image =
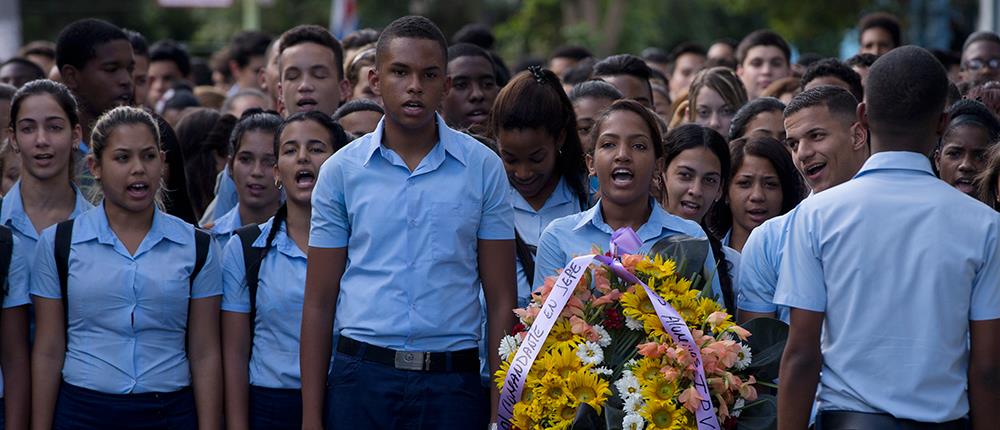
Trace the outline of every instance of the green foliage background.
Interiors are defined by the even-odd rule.
[[[768,27],[776,30],[803,51],[834,55],[841,39],[863,13],[875,10],[895,11],[906,23],[909,0],[868,0],[806,1],[796,0],[584,0],[358,0],[362,27],[382,27],[394,18],[411,12],[430,16],[449,37],[465,23],[478,21],[493,25],[501,54],[511,62],[527,54],[543,56],[553,48],[565,43],[579,43],[590,47],[602,55],[617,52],[639,52],[650,45],[667,49],[682,41],[689,40],[707,44],[721,37],[737,39],[755,29]],[[63,26],[79,18],[91,16],[107,19],[119,25],[142,32],[150,41],[168,37],[186,42],[194,54],[206,55],[224,45],[229,37],[241,28],[242,0],[234,0],[234,7],[222,9],[167,9],[159,7],[155,0],[22,0],[23,40],[54,39]],[[260,7],[261,30],[276,34],[303,22],[328,26],[330,0],[272,0],[272,5]],[[599,8],[601,18],[606,20],[614,8],[624,8],[621,28],[612,47],[607,46],[609,34],[605,26],[565,20],[564,11],[590,2]],[[976,0],[952,0],[953,21],[958,30],[968,32],[975,17]]]

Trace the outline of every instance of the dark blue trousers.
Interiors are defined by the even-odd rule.
[[[197,429],[197,418],[194,397],[191,388],[186,388],[175,392],[163,393],[124,394],[107,394],[65,383],[60,388],[53,424],[53,430],[125,429],[144,430],[176,430]]]
[[[5,409],[4,399],[0,397],[0,430],[4,430],[5,426]]]
[[[250,430],[300,430],[302,426],[302,402],[301,391],[296,389],[280,389],[261,387],[251,385],[249,391],[249,410]]]
[[[338,353],[334,360],[327,389],[325,413],[325,428],[442,430],[486,428],[489,418],[489,399],[484,397],[485,392],[478,372],[428,372],[401,370],[385,365],[362,360],[357,357]]]

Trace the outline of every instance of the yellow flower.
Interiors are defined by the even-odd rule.
[[[533,428],[538,421],[531,416],[531,405],[527,402],[521,402],[514,405],[514,413],[510,420],[514,427],[521,429],[528,429]]]
[[[501,360],[499,368],[494,375],[494,380],[498,388],[501,392],[510,366],[510,362],[503,360]]]
[[[655,279],[660,279],[673,276],[677,266],[673,260],[664,260],[661,255],[657,254],[651,261],[648,257],[643,258],[636,266],[636,270]]]
[[[619,302],[622,306],[624,315],[640,321],[646,315],[652,314],[655,315],[655,309],[646,293],[645,289],[637,285],[632,292],[628,292],[623,295]]]
[[[657,376],[651,379],[644,381],[641,392],[644,399],[649,399],[661,401],[671,401],[675,399],[678,394],[678,386],[676,381],[671,381],[666,379],[660,371]]]
[[[569,393],[568,393],[565,379],[558,375],[553,373],[549,373],[542,377],[537,389],[532,391],[537,392],[536,397],[544,398],[546,402],[562,402]]]
[[[639,381],[641,385],[645,386],[651,381],[657,378],[664,378],[660,370],[663,365],[659,359],[641,358],[633,369],[633,373]]]
[[[547,351],[541,360],[533,365],[533,368],[538,367],[545,369],[545,373],[554,375],[562,378],[566,378],[572,373],[584,366],[573,350],[568,348],[558,349]]]
[[[677,409],[676,404],[672,401],[648,400],[641,414],[647,421],[650,429],[665,429],[676,430],[683,429],[687,421],[683,413]]]
[[[586,340],[581,336],[572,332],[572,327],[569,321],[564,319],[559,319],[553,326],[546,339],[543,347],[543,351],[558,349],[569,349]]]
[[[699,309],[699,304],[696,298],[678,297],[677,299],[671,302],[671,304],[684,321],[689,325],[699,326],[700,322],[698,317]]]
[[[570,393],[576,404],[582,403],[586,403],[593,407],[599,415],[601,412],[601,408],[611,394],[610,388],[608,382],[600,378],[595,374],[584,369],[581,369],[571,374],[568,379],[568,386]]]

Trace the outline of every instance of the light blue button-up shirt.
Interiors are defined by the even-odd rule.
[[[542,285],[546,277],[553,276],[576,256],[590,254],[594,246],[607,251],[613,230],[605,223],[601,209],[602,202],[598,201],[596,205],[589,210],[555,220],[543,232],[535,260],[536,266],[534,281],[535,288]],[[693,237],[706,237],[706,233],[698,224],[667,213],[654,200],[650,199],[652,210],[647,222],[636,231],[643,243],[638,253],[648,253],[658,240],[672,235],[681,234]],[[718,300],[722,299],[715,260],[710,251],[705,262],[705,273],[712,275],[712,292]]]
[[[822,342],[823,364],[818,395],[818,409],[887,413],[899,418],[927,422],[943,422],[961,418],[969,412],[967,390],[969,321],[1000,319],[1000,214],[934,177],[927,157],[913,152],[880,152],[872,155],[852,180],[805,200],[791,213],[774,303],[825,314]]]
[[[193,226],[160,211],[155,211],[151,228],[133,256],[111,230],[102,204],[78,217],[74,225],[69,256],[67,349],[62,375],[67,383],[109,394],[117,394],[176,391],[190,385],[190,374],[186,351],[186,338],[189,300],[222,295],[222,279],[218,247],[211,241],[205,264],[191,286],[189,278],[194,268],[196,256]],[[31,279],[31,295],[53,299],[62,299],[54,255],[54,240],[56,225],[44,230],[36,250],[36,267]]]
[[[29,289],[29,278],[30,274],[24,242],[16,236],[13,236],[13,251],[10,262],[9,268],[7,268],[7,285],[2,297],[2,308],[7,309],[30,304]],[[4,397],[2,372],[0,372],[0,398]]]
[[[787,307],[775,305],[773,301],[776,288],[782,255],[782,246],[784,242],[786,222],[790,215],[786,214],[769,219],[753,230],[745,243],[741,257],[742,263],[737,277],[739,284],[737,288],[737,307],[743,311],[762,313],[775,313],[776,317],[785,322],[789,322],[789,313]]]
[[[3,198],[3,203],[0,209],[0,223],[11,228],[14,236],[18,238],[24,251],[30,256],[34,255],[34,249],[40,236],[25,211],[20,189],[20,181],[17,181]],[[94,207],[82,194],[78,188],[74,187],[75,195],[75,208],[68,219],[72,219]],[[35,263],[34,258],[26,258],[30,269]]]
[[[537,211],[511,186],[511,201],[513,205],[515,227],[522,240],[529,246],[536,247],[545,228],[556,219],[581,212],[581,205],[578,198],[566,183],[565,178],[561,178],[553,192],[544,204],[542,208]],[[522,264],[518,258],[517,265],[518,297],[518,307],[525,307],[530,300],[531,284]]]
[[[514,236],[513,216],[507,179],[500,157],[471,137],[448,128],[441,117],[437,115],[439,141],[412,172],[395,152],[381,144],[385,124],[381,121],[375,131],[354,141],[329,158],[323,165],[313,194],[310,246],[322,248],[347,248],[348,262],[341,283],[336,316],[336,326],[342,336],[388,348],[413,351],[449,351],[475,348],[480,337],[479,274],[478,267],[477,240],[512,240]]]
[[[218,244],[220,249],[224,249],[230,238],[236,230],[243,226],[239,210],[238,204],[228,212],[214,221],[209,229],[209,232]]]
[[[252,353],[249,365],[250,384],[267,388],[301,389],[301,375],[299,365],[299,345],[307,263],[307,257],[287,234],[286,227],[283,222],[259,268]],[[227,312],[250,313],[249,290],[247,286],[242,243],[239,237],[234,235],[227,244],[223,256],[224,288],[222,310]],[[273,227],[273,218],[260,225],[261,233],[251,246],[264,249],[269,234]]]

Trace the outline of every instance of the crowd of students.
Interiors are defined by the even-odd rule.
[[[495,425],[498,393],[492,381],[500,338],[515,325],[512,309],[528,305],[530,292],[574,257],[607,245],[615,229],[632,227],[646,252],[667,237],[688,237],[709,242],[702,270],[712,295],[742,322],[768,316],[791,324],[779,381],[779,429],[986,429],[1000,420],[1000,205],[1000,36],[983,31],[969,37],[960,56],[902,45],[898,21],[878,12],[859,22],[861,53],[845,61],[804,57],[792,65],[789,44],[774,31],[757,30],[738,42],[719,40],[707,50],[693,43],[598,59],[580,45],[558,48],[547,61],[508,68],[495,51],[489,29],[471,24],[448,41],[431,21],[417,16],[399,18],[380,31],[362,29],[339,41],[318,25],[299,25],[276,37],[243,31],[209,61],[190,57],[183,45],[166,39],[149,45],[142,35],[93,18],[64,27],[55,43],[33,42],[0,66],[0,270],[4,287],[0,325],[0,365],[3,371],[1,429],[485,428]]]

